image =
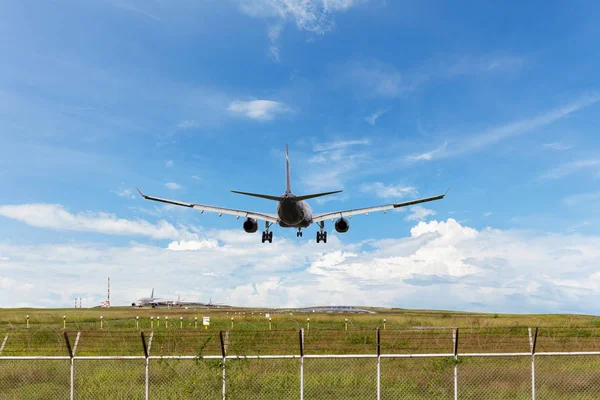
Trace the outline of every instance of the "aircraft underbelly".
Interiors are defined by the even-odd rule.
[[[304,228],[309,226],[310,224],[306,217],[303,209],[297,202],[289,200],[284,200],[279,203],[278,211],[277,209],[279,220],[280,220],[279,225],[282,227],[289,227]]]

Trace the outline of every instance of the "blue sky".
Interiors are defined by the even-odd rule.
[[[306,306],[316,304],[347,304],[505,312],[594,312],[600,286],[599,262],[600,182],[600,89],[598,44],[600,7],[590,2],[504,2],[500,4],[431,1],[335,0],[160,1],[120,0],[88,1],[62,0],[53,2],[20,1],[0,3],[0,139],[0,303],[4,306],[71,306],[74,297],[84,297],[84,305],[93,306],[105,298],[105,277],[112,276],[114,303],[126,304],[154,288],[160,296],[266,306]],[[250,236],[241,229],[242,221],[141,200],[134,187],[156,196],[204,204],[274,212],[273,202],[231,194],[230,189],[279,195],[285,190],[284,145],[290,144],[292,188],[296,194],[343,189],[342,194],[310,203],[315,213],[378,205],[451,191],[444,200],[389,213],[353,217],[349,233],[336,234],[330,225],[328,244],[314,244],[315,226],[298,239],[294,230],[274,228],[274,244],[260,244],[260,232]]]

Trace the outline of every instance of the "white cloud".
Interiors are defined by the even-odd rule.
[[[436,155],[436,154],[440,154],[446,149],[448,142],[446,141],[443,146],[431,151],[415,155],[409,155],[405,158],[411,161],[419,161],[424,160],[428,161],[433,159]]]
[[[569,206],[573,206],[584,205],[588,207],[593,204],[600,203],[600,192],[592,192],[590,193],[586,193],[574,195],[569,196],[563,199],[563,202]]]
[[[435,215],[436,213],[434,210],[423,207],[423,206],[416,205],[410,207],[410,214],[405,217],[406,222],[407,221],[422,221],[426,219],[427,217]]]
[[[201,180],[201,178],[195,175],[194,176],[193,174],[192,179],[199,181]]]
[[[461,55],[448,57],[432,59],[417,66],[413,66],[401,71],[395,66],[376,59],[364,59],[352,60],[344,65],[332,68],[333,81],[353,87],[357,95],[361,97],[370,97],[393,98],[410,94],[426,83],[438,80],[444,80],[464,76],[503,74],[519,71],[525,63],[525,59],[519,56],[505,55]]]
[[[169,168],[173,167],[174,163],[174,161],[172,160],[168,160],[165,164],[166,167]]]
[[[169,244],[168,247],[169,250],[178,251],[192,251],[209,248],[214,248],[218,247],[218,242],[213,239],[206,239],[204,240],[189,240],[175,241]]]
[[[393,185],[386,185],[381,182],[373,182],[375,183],[361,185],[361,191],[373,194],[380,198],[387,199],[400,199],[409,195],[413,195],[417,194],[417,190],[413,186]]]
[[[494,213],[490,212],[487,212],[482,215],[486,217],[493,215],[492,214]]]
[[[23,222],[33,227],[82,232],[92,232],[116,235],[145,236],[155,239],[176,239],[190,235],[184,230],[179,230],[166,221],[159,221],[156,225],[144,220],[131,220],[120,218],[113,214],[105,213],[93,213],[89,212],[74,214],[67,211],[62,205],[50,204],[24,204],[22,205],[10,205],[0,206],[0,215]]]
[[[164,186],[170,190],[178,190],[182,188],[182,186],[174,182],[169,182],[164,185]]]
[[[241,114],[253,119],[262,120],[271,120],[275,118],[275,116],[292,111],[286,104],[280,102],[268,100],[252,100],[250,101],[235,101],[231,103],[227,109],[231,112]]]
[[[389,110],[387,109],[380,109],[382,110],[378,110],[369,116],[365,118],[365,122],[366,120],[370,125],[374,126],[375,125],[377,120]]]
[[[135,196],[132,189],[130,188],[122,188],[118,190],[117,189],[116,193],[118,196],[130,199],[135,199]]]
[[[269,56],[278,64],[281,60],[281,53],[279,40],[285,24],[289,22],[295,23],[297,29],[318,35],[323,35],[330,31],[334,25],[333,14],[344,11],[366,0],[237,0],[242,12],[252,17],[265,19],[268,23],[268,35],[270,43],[269,50]]]
[[[565,105],[543,113],[531,118],[500,126],[491,128],[481,133],[463,138],[454,141],[451,146],[444,146],[433,151],[416,156],[407,156],[408,159],[415,160],[429,160],[445,158],[456,156],[475,151],[502,141],[506,139],[524,134],[551,124],[559,120],[567,117],[578,110],[588,107],[600,101],[600,94],[595,93],[590,95],[585,95],[574,101]]]
[[[547,143],[543,144],[543,148],[558,151],[564,151],[573,148],[573,146],[572,145],[568,145],[561,142],[550,142],[552,143]]]
[[[359,96],[390,98],[394,98],[413,91],[425,81],[425,77],[420,74],[416,74],[410,75],[402,73],[391,64],[387,64],[377,60],[363,60],[359,61],[352,61],[341,67],[336,69],[334,81],[345,84],[351,85]]]
[[[324,152],[334,150],[342,150],[352,146],[363,145],[369,145],[370,141],[367,139],[358,139],[356,140],[339,140],[330,142],[322,143],[315,143],[313,149],[316,152]]]
[[[117,8],[125,10],[129,12],[143,16],[153,20],[157,22],[161,22],[161,19],[152,13],[147,11],[141,7],[134,5],[132,1],[116,0],[104,0],[105,3]],[[145,1],[142,5],[147,5]]]
[[[114,304],[129,304],[140,295],[146,295],[152,287],[165,298],[177,298],[177,292],[186,294],[187,301],[206,301],[210,296],[216,302],[236,305],[281,307],[310,306],[318,304],[392,306],[410,308],[447,309],[494,312],[511,312],[594,313],[597,294],[600,289],[600,274],[595,266],[600,262],[600,237],[577,234],[536,234],[531,232],[487,228],[479,231],[449,219],[445,221],[420,222],[411,229],[409,236],[376,240],[370,239],[357,243],[342,243],[338,234],[331,232],[326,245],[316,244],[314,240],[289,238],[276,234],[273,244],[261,245],[259,234],[250,235],[240,231],[214,231],[197,240],[206,244],[215,239],[219,246],[201,245],[197,250],[179,251],[133,243],[123,247],[78,243],[26,245],[13,245],[0,242],[0,253],[10,259],[2,267],[3,277],[33,285],[37,295],[0,290],[0,302],[7,307],[27,303],[32,306],[69,307],[74,297],[84,297],[88,306],[96,305],[106,297],[106,276],[111,276],[114,286],[111,295]]]
[[[333,26],[333,13],[347,10],[362,1],[356,0],[239,0],[241,10],[248,15],[254,17],[277,19],[280,21],[285,21],[289,20],[295,22],[298,29],[321,35],[329,31]]]
[[[35,287],[31,284],[22,284],[13,279],[1,276],[0,277],[0,289],[13,292],[29,292]]]
[[[553,180],[562,178],[578,172],[582,170],[592,169],[596,171],[596,172],[600,172],[600,159],[590,159],[588,160],[580,160],[567,163],[561,165],[549,171],[541,176],[541,179],[548,180]]]
[[[275,62],[280,63],[281,61],[281,57],[279,44],[279,39],[283,29],[283,25],[280,23],[279,23],[269,26],[268,32],[268,36],[271,43],[270,50],[269,48],[269,53],[272,58]]]
[[[575,232],[581,228],[590,225],[590,222],[588,221],[583,221],[583,222],[569,226],[567,229],[567,232],[572,233],[570,232]]]
[[[313,150],[318,153],[308,159],[308,167],[301,179],[304,184],[308,186],[310,190],[316,191],[338,189],[342,189],[346,178],[356,177],[359,168],[369,161],[369,155],[360,147],[370,144],[366,138],[359,140],[340,140],[324,143],[314,143]],[[327,164],[326,168],[321,164]]]
[[[199,123],[195,120],[183,120],[179,122],[178,122],[176,126],[179,129],[190,129],[199,127]]]
[[[482,56],[462,55],[452,59],[442,67],[442,72],[450,76],[471,75],[486,73],[500,72],[517,71],[521,69],[525,63],[525,59],[523,57],[508,55],[502,56],[492,55]]]

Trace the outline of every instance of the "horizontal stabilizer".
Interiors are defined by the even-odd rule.
[[[261,198],[276,201],[280,201],[281,199],[281,197],[279,196],[275,196],[260,194],[244,192],[237,191],[231,190],[231,192],[244,195]]]
[[[338,193],[342,192],[342,190],[338,190],[338,191],[325,192],[323,193],[313,194],[301,196],[298,196],[294,198],[292,199],[296,201],[301,201],[314,198]]]

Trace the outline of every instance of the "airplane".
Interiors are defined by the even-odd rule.
[[[213,303],[211,298],[207,303],[195,302],[186,302],[185,299],[181,300],[179,294],[177,300],[169,300],[162,302],[158,302],[157,305],[161,305],[165,304],[168,307],[179,307],[196,306],[207,308],[229,307],[221,303]]]
[[[294,195],[291,190],[290,169],[288,146],[286,143],[286,191],[280,196],[276,196],[230,190],[234,193],[266,199],[277,202],[276,214],[225,208],[165,199],[146,195],[136,188],[144,199],[196,209],[202,213],[206,211],[219,213],[219,217],[226,214],[247,218],[243,224],[244,231],[248,233],[255,233],[258,229],[258,220],[265,221],[265,230],[262,234],[262,243],[268,242],[272,244],[273,232],[269,229],[274,223],[283,228],[298,228],[297,237],[302,237],[302,229],[308,227],[314,223],[320,227],[316,235],[316,243],[327,243],[327,233],[325,229],[325,221],[329,219],[333,222],[337,218],[334,224],[335,230],[339,233],[346,233],[349,229],[349,219],[354,215],[363,214],[367,215],[371,212],[382,211],[386,214],[387,210],[443,199],[448,191],[441,195],[398,203],[342,211],[313,214],[312,209],[306,201],[311,199],[343,192],[341,190],[298,196]]]
[[[151,296],[149,297],[144,297],[137,300],[137,302],[132,303],[132,306],[142,307],[147,305],[151,305],[153,309],[154,308],[160,303],[155,300],[161,299],[159,298],[155,298],[154,295],[154,289],[152,289]]]

